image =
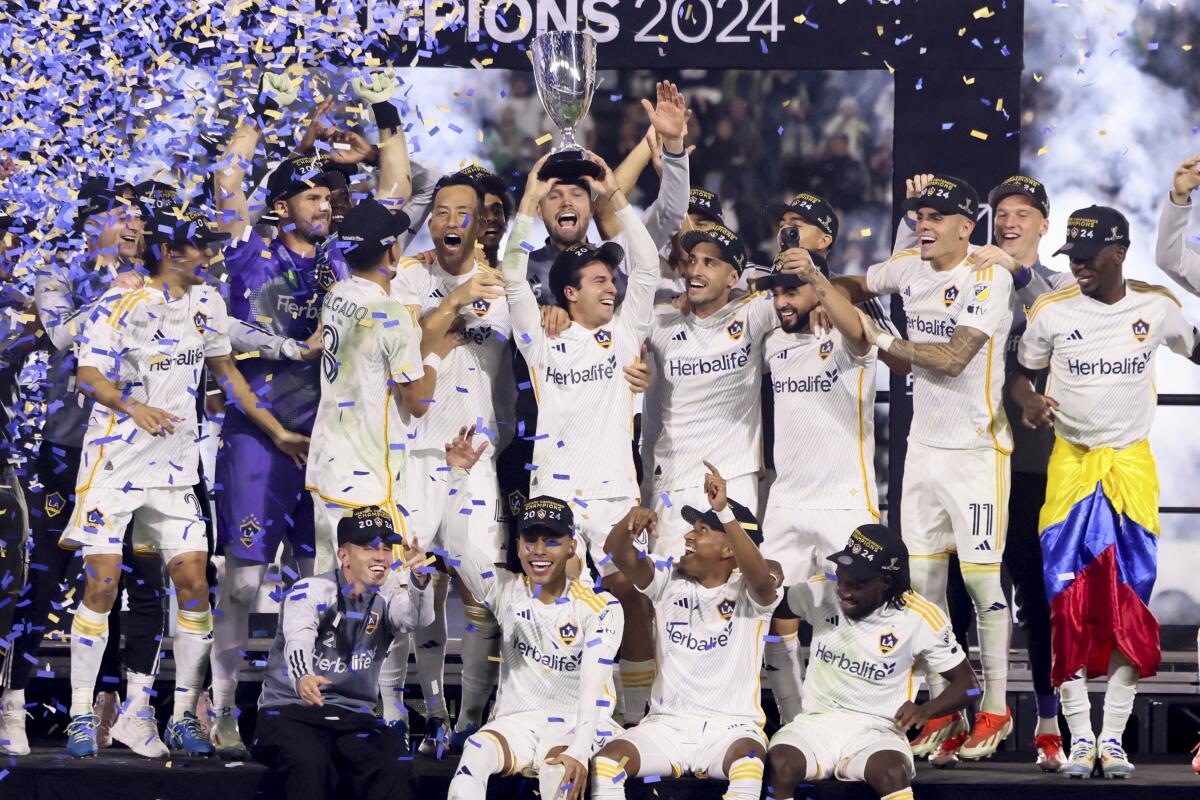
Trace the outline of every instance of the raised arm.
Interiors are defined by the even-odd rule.
[[[777,602],[779,579],[773,575],[760,551],[734,516],[726,495],[727,483],[713,465],[705,460],[704,465],[709,471],[705,478],[705,492],[711,508],[722,522],[728,542],[738,568],[746,580],[749,594],[752,600],[760,606],[771,606]]]
[[[391,71],[373,73],[366,78],[354,78],[350,84],[359,98],[370,105],[379,131],[377,190],[375,196],[380,202],[397,208],[404,207],[412,193],[413,185],[412,172],[399,110],[390,100],[400,86]]]
[[[1200,294],[1200,255],[1186,246],[1186,232],[1192,209],[1190,195],[1200,184],[1200,156],[1191,156],[1175,170],[1172,188],[1161,209],[1155,252],[1155,260],[1158,267],[1192,294]]]
[[[791,248],[781,254],[780,263],[811,285],[819,299],[822,307],[834,326],[842,334],[851,352],[862,357],[871,351],[871,345],[867,342],[859,312],[850,302],[846,292],[832,284],[828,278],[815,266],[808,251],[801,248]]]
[[[650,508],[634,507],[614,527],[604,542],[604,550],[611,558],[618,570],[640,590],[645,590],[650,584],[654,575],[653,563],[646,553],[638,550],[633,542],[644,533],[650,536],[655,535],[656,515]]]
[[[538,172],[549,156],[544,156],[531,168],[512,229],[509,233],[507,247],[501,266],[501,271],[516,343],[523,354],[537,350],[544,341],[539,308],[527,278],[528,260],[532,245],[528,242],[541,199],[557,182],[557,178],[544,181],[538,178]]]
[[[468,532],[468,519],[474,508],[468,486],[469,470],[473,468],[488,446],[486,439],[477,449],[473,445],[474,427],[460,429],[458,436],[445,446],[447,466],[451,469],[448,484],[449,499],[445,505],[441,529],[445,536],[445,558],[474,597],[485,600],[493,594],[497,581],[496,565],[490,562],[471,542]]]

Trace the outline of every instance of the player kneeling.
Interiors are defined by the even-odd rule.
[[[915,769],[905,730],[924,725],[930,718],[952,714],[968,705],[970,697],[979,693],[977,681],[964,652],[955,639],[946,619],[933,603],[909,590],[908,550],[898,536],[883,525],[866,524],[853,531],[844,550],[827,557],[836,564],[836,582],[829,573],[790,587],[781,614],[801,616],[813,625],[807,681],[804,686],[803,712],[773,736],[768,756],[774,800],[791,799],[798,783],[828,778],[869,783],[884,800],[911,800]],[[947,689],[929,702],[914,704],[913,672],[919,662],[936,671],[950,683]]]
[[[483,800],[490,775],[538,774],[541,798],[549,800],[582,798],[587,782],[587,765],[597,746],[622,729],[609,717],[615,700],[611,666],[623,632],[623,612],[615,598],[567,577],[567,567],[576,555],[573,514],[569,504],[552,497],[534,497],[525,504],[518,528],[517,554],[523,575],[493,564],[471,548],[466,525],[473,506],[467,482],[469,471],[486,449],[486,442],[476,450],[472,446],[473,428],[464,430],[446,447],[452,497],[443,524],[452,565],[471,593],[492,611],[501,629],[501,658],[499,686],[491,721],[467,739],[449,791],[450,800]]]
[[[765,746],[759,679],[768,624],[781,598],[777,578],[757,549],[759,524],[749,509],[726,498],[726,482],[709,463],[704,488],[711,507],[703,512],[686,505],[680,515],[694,527],[684,538],[684,554],[675,568],[669,560],[655,565],[633,542],[652,532],[657,518],[650,509],[634,508],[610,534],[604,547],[622,573],[654,603],[658,671],[651,697],[650,712],[637,727],[608,743],[595,757],[592,785],[594,799],[624,798],[626,779],[639,776],[681,776],[684,772],[730,782],[725,798],[732,800],[757,800],[761,791]]]

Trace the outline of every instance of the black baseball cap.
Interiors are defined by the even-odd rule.
[[[989,205],[994,209],[1003,198],[1013,195],[1020,195],[1028,197],[1046,218],[1050,217],[1050,209],[1048,197],[1045,187],[1042,183],[1028,176],[1017,174],[1006,179],[990,191],[988,198]]]
[[[1086,261],[1097,256],[1107,245],[1122,245],[1128,247],[1130,243],[1129,222],[1122,213],[1110,207],[1093,205],[1072,212],[1067,222],[1067,241],[1053,255],[1067,254],[1073,261]]]
[[[763,540],[760,525],[754,513],[745,506],[731,499],[727,499],[728,507],[733,511],[735,519],[756,545],[761,545]],[[710,508],[702,512],[694,507],[685,505],[681,510],[681,518],[691,526],[699,522],[716,531],[724,531],[724,526],[718,517],[717,513]]]
[[[154,180],[146,180],[133,187],[134,196],[147,208],[152,212],[156,210],[169,209],[183,205],[182,201],[176,188],[168,184]]]
[[[390,515],[380,506],[366,506],[356,508],[348,515],[341,518],[338,523],[336,537],[338,547],[351,544],[368,547],[378,541],[396,544],[403,540],[396,531]]]
[[[518,537],[536,530],[543,534],[572,537],[575,535],[573,512],[569,504],[557,498],[549,496],[538,496],[529,500],[524,504],[518,526]]]
[[[722,203],[716,194],[703,188],[693,186],[689,193],[688,213],[695,213],[719,224],[724,224]]]
[[[738,235],[721,223],[711,228],[704,230],[691,231],[683,235],[680,241],[681,248],[689,254],[696,245],[704,242],[715,244],[721,253],[723,260],[731,264],[740,276],[746,264],[746,254]]]
[[[762,291],[768,291],[775,288],[787,289],[807,285],[807,283],[797,275],[783,272],[777,256],[771,272],[758,280],[755,289]],[[824,276],[829,277],[829,271],[827,259],[815,250],[807,250],[813,263]]]
[[[876,524],[864,524],[852,531],[844,549],[826,557],[854,578],[868,579],[881,575],[903,575],[908,558],[907,548],[900,536],[884,525]]]
[[[493,194],[499,197],[503,206],[506,218],[511,218],[515,205],[511,192],[502,178],[498,175],[478,165],[473,164],[463,168],[456,174],[469,178],[486,192]]]
[[[347,211],[337,234],[338,244],[350,265],[362,267],[373,265],[392,245],[398,237],[407,232],[410,224],[409,217],[402,211],[392,211],[375,199],[369,198],[360,202]]]
[[[207,214],[201,209],[183,211],[176,207],[166,209],[153,209],[147,218],[144,229],[144,236],[147,244],[175,244],[190,243],[201,247],[216,242],[224,241],[230,238],[230,233],[218,231]]]
[[[272,172],[267,181],[267,203],[268,207],[281,200],[286,200],[313,187],[320,186],[328,187],[330,182],[325,174],[333,168],[332,162],[320,155],[287,158]]]
[[[960,214],[975,223],[979,207],[979,197],[975,189],[963,179],[948,175],[939,174],[934,176],[918,196],[906,199],[901,206],[904,211],[914,211],[924,208],[931,208],[943,214]]]
[[[127,182],[118,180],[109,176],[93,176],[85,179],[79,191],[76,202],[75,225],[77,230],[81,229],[84,221],[92,215],[106,212],[119,207],[128,207],[133,204],[134,187]],[[145,210],[139,204],[138,208],[145,214]]]
[[[831,246],[838,239],[839,223],[837,215],[830,203],[819,196],[809,193],[800,193],[795,195],[785,204],[778,203],[768,205],[767,210],[770,217],[777,223],[789,211],[796,213],[808,222],[821,230],[832,238]]]
[[[557,298],[561,296],[564,288],[578,269],[593,261],[600,261],[617,271],[625,256],[623,248],[615,242],[608,241],[596,247],[586,242],[577,243],[566,248],[557,256],[551,267],[549,274],[549,283],[553,296]]]

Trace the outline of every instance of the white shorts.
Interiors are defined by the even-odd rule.
[[[570,745],[574,735],[574,716],[556,717],[544,710],[517,713],[494,718],[472,736],[477,737],[490,735],[502,737],[513,759],[512,771],[508,774],[523,774],[530,777],[536,776],[540,766],[550,751],[557,747]],[[601,717],[597,723],[596,735],[590,755],[597,751],[612,738],[622,733],[623,729],[611,718]]]
[[[760,743],[758,756],[765,756],[766,740],[761,728],[746,720],[711,719],[660,714],[650,714],[634,727],[617,738],[631,744],[638,750],[640,761],[638,776],[670,776],[678,778],[685,774],[691,774],[697,777],[725,780],[724,761],[731,746],[738,740],[749,739]]]
[[[768,502],[763,528],[763,558],[778,562],[782,567],[786,585],[802,582],[813,576],[832,571],[833,565],[826,560],[828,556],[843,549],[852,531],[860,525],[879,522],[868,510],[795,509]]]
[[[444,450],[424,449],[409,452],[406,462],[406,480],[402,506],[406,527],[426,551],[446,547],[441,529],[446,503],[458,500],[449,496],[447,484],[449,473],[446,467]],[[490,561],[498,563],[505,561],[506,528],[502,525],[498,483],[494,463],[485,455],[470,472],[467,483],[472,503],[467,525],[468,539],[477,552],[487,556]]]
[[[342,518],[350,514],[353,509],[360,506],[332,501],[313,491],[312,496],[314,509],[315,555],[314,574],[320,575],[338,566],[336,553],[337,549],[337,527]],[[403,537],[408,538],[403,516],[396,507],[384,509],[389,511],[395,530]],[[402,550],[397,545],[392,549],[398,560],[403,558]]]
[[[612,560],[604,551],[604,544],[612,530],[631,510],[639,504],[637,498],[623,498],[595,500],[582,500],[572,503],[572,509],[577,532],[577,538],[581,540],[601,576],[606,577],[618,571]],[[577,545],[577,553],[582,558],[582,548]]]
[[[910,779],[916,775],[909,741],[889,720],[848,711],[828,711],[800,714],[790,723],[783,727],[771,738],[770,749],[785,745],[797,749],[804,755],[806,763],[805,782],[833,778],[844,781],[864,782],[867,762],[874,754],[885,751],[894,751],[901,754],[908,765]]]
[[[960,562],[978,564],[999,564],[1002,560],[1006,533],[1010,478],[1009,456],[994,449],[946,449],[930,447],[910,440],[905,461],[901,518],[903,537],[911,556],[937,556],[957,552]]]
[[[683,506],[691,506],[703,512],[710,507],[702,485],[665,491],[656,489],[653,507],[657,517],[657,537],[651,546],[654,553],[662,558],[674,557],[677,562],[683,554],[684,538],[692,527],[680,516]],[[749,473],[727,479],[727,497],[756,512],[758,505],[759,482],[757,473]]]
[[[60,545],[69,549],[82,549],[84,556],[95,554],[120,554],[128,525],[133,520],[132,544],[136,554],[159,553],[167,564],[176,555],[192,552],[208,552],[208,545],[202,509],[192,486],[160,487],[126,491],[119,489],[99,487],[78,491],[73,517],[60,538]]]

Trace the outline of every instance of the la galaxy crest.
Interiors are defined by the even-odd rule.
[[[569,647],[574,644],[578,636],[579,631],[578,626],[569,621],[558,628],[558,636],[563,645]]]
[[[1131,325],[1134,338],[1140,343],[1144,343],[1149,338],[1151,325],[1143,319],[1140,318]]]
[[[196,330],[199,335],[204,336],[205,331],[210,329],[208,315],[197,311],[193,318],[194,325]]]
[[[732,340],[739,340],[743,335],[745,331],[745,326],[743,321],[734,319],[727,327],[727,332]]]
[[[45,498],[44,507],[46,514],[50,517],[55,517],[62,512],[66,505],[63,496],[58,492],[53,492]]]
[[[943,300],[944,306],[949,307],[956,301],[959,295],[959,291],[957,287],[951,286],[945,290]]]
[[[828,359],[832,354],[834,350],[834,344],[832,340],[827,340],[822,342],[819,349],[819,355],[822,360]]]
[[[724,599],[718,604],[717,609],[722,619],[728,621],[732,617],[735,610],[736,604],[734,600],[726,598]]]
[[[93,508],[86,513],[86,519],[87,525],[97,528],[102,528],[106,525],[104,516],[98,508]]]
[[[889,655],[896,647],[898,643],[898,638],[892,630],[879,636],[879,649],[882,655]]]
[[[244,547],[249,548],[253,547],[256,540],[258,539],[262,529],[258,519],[255,515],[248,515],[239,525],[240,542]]]
[[[380,612],[376,611],[370,611],[364,630],[367,635],[372,635],[377,631],[380,619]]]
[[[594,338],[597,344],[604,349],[610,349],[612,345],[612,332],[606,329],[601,328],[594,333]]]
[[[481,298],[474,301],[471,307],[473,312],[476,316],[481,318],[486,316],[489,312],[492,304],[487,300]]]

